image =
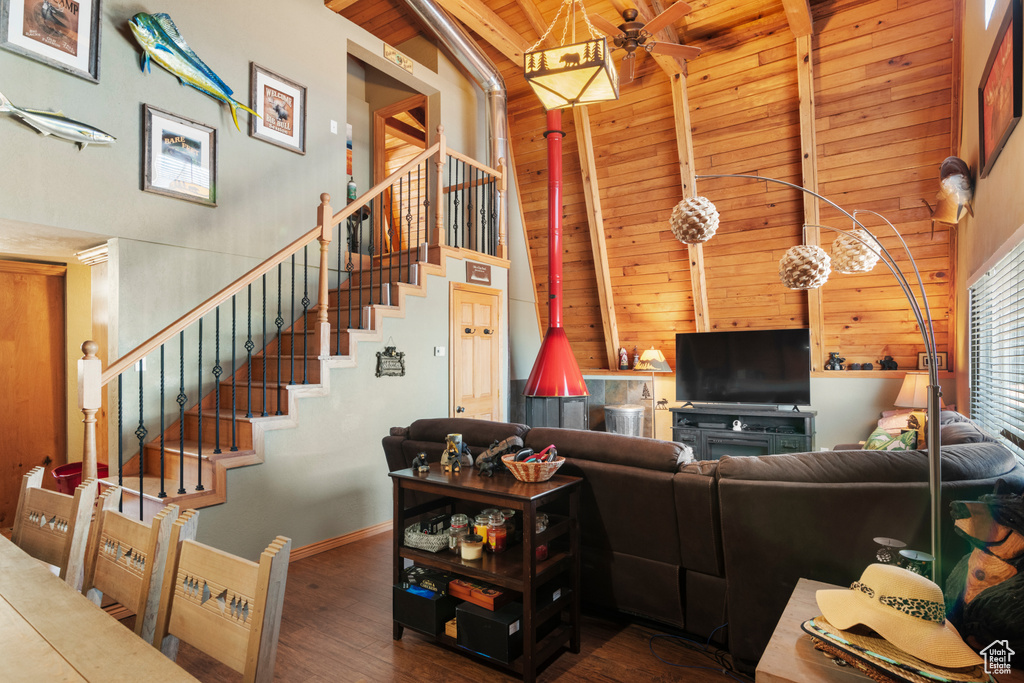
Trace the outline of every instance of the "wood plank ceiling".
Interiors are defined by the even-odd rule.
[[[818,330],[814,368],[820,370],[828,351],[838,351],[851,363],[872,362],[891,354],[903,369],[914,369],[923,344],[908,305],[893,277],[880,266],[867,275],[835,275],[816,296],[787,289],[779,283],[776,264],[787,248],[801,241],[804,222],[847,228],[850,221],[826,204],[806,203],[803,193],[776,184],[736,179],[698,179],[694,193],[711,198],[722,215],[719,231],[696,256],[674,238],[667,224],[673,206],[688,193],[687,145],[696,175],[745,172],[805,185],[805,174],[816,175],[817,190],[848,210],[867,209],[881,213],[896,225],[915,254],[926,285],[940,352],[953,350],[955,231],[930,221],[941,161],[958,147],[958,36],[953,15],[962,0],[811,0],[711,0],[692,0],[693,11],[667,29],[683,43],[703,48],[674,86],[670,73],[683,71],[675,61],[638,56],[634,82],[622,86],[619,100],[589,107],[582,125],[580,115],[564,115],[564,282],[566,330],[581,368],[607,368],[612,345],[661,348],[674,368],[674,333],[705,329],[759,329],[810,326]],[[503,75],[508,90],[510,135],[538,300],[546,301],[547,204],[544,113],[513,58],[534,43],[557,11],[560,0],[439,0],[439,4],[462,21]],[[429,36],[401,0],[327,1],[328,5],[392,46],[421,34]],[[585,8],[619,24],[617,7],[635,6],[649,18],[672,3],[668,0],[591,0]],[[597,277],[592,236],[595,215],[605,238],[607,276]],[[704,293],[689,271],[702,258]],[[801,78],[813,83],[813,97],[801,96]],[[827,251],[836,234],[821,230],[820,241]],[[897,241],[879,226],[886,247],[896,250]],[[871,215],[860,217],[872,229],[883,224]],[[683,139],[688,113],[691,140]],[[896,258],[910,275],[905,255]],[[579,147],[589,137],[593,150]],[[576,34],[586,35],[581,18]],[[546,327],[546,307],[538,311]]]

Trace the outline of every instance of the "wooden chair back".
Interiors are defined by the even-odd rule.
[[[44,562],[57,566],[60,570],[60,578],[77,591],[81,589],[85,571],[85,562],[89,532],[98,485],[94,479],[87,479],[78,486],[72,496],[41,488],[45,469],[37,466],[24,475],[12,535],[12,541],[30,555]]]
[[[172,659],[176,657],[179,638],[243,674],[246,683],[271,681],[273,677],[286,578],[291,546],[290,539],[279,536],[264,550],[258,564],[189,539],[187,523],[176,524],[182,530],[176,537],[172,530],[172,552],[175,557],[169,558],[154,643]]]
[[[90,538],[85,575],[82,591],[96,604],[100,606],[104,594],[135,613],[135,632],[148,642],[153,640],[172,524],[178,516],[178,505],[168,505],[156,514],[149,525],[131,518],[117,511],[121,488],[115,486],[105,490],[100,496],[96,518]]]

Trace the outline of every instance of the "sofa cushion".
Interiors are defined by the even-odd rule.
[[[592,431],[551,428],[534,428],[529,430],[524,444],[538,452],[551,444],[555,445],[559,455],[571,458],[635,467],[666,472],[675,472],[692,457],[682,444],[646,438]]]
[[[722,456],[716,471],[719,480],[728,479],[821,483],[890,482],[908,482],[927,481],[928,469],[928,454],[919,450],[901,451],[829,451],[749,457]],[[1012,471],[1016,464],[1016,459],[1010,451],[996,441],[943,446],[941,477],[944,482],[983,479],[1001,476]]]
[[[471,446],[489,447],[493,441],[499,441],[514,435],[523,438],[530,429],[527,425],[465,418],[432,418],[416,420],[409,426],[407,437],[414,441],[444,443],[448,433],[462,433],[463,442]]]
[[[997,440],[981,429],[972,421],[958,421],[940,425],[940,439],[943,446],[950,445],[973,443],[994,442]]]

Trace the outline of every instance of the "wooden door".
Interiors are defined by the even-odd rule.
[[[0,365],[0,527],[12,527],[23,474],[37,465],[52,467],[66,462],[65,296],[65,266],[0,260]]]
[[[499,335],[501,311],[501,291],[472,285],[453,283],[451,302],[452,330],[452,416],[491,420],[501,420],[501,398],[499,365],[501,356]]]

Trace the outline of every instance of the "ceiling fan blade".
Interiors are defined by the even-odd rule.
[[[629,9],[634,9],[635,7],[634,3],[632,2],[620,0],[611,0],[614,7],[617,12],[621,15],[625,11]]]
[[[663,28],[673,23],[692,10],[687,3],[680,0],[666,9],[645,25],[644,29],[651,34],[655,34]]]
[[[655,53],[686,59],[693,59],[700,55],[702,48],[666,42],[657,42],[653,43],[649,43],[647,47],[648,51]]]
[[[599,14],[593,13],[588,16],[590,23],[599,30],[605,33],[610,37],[614,37],[620,34],[622,32],[616,26]]]

